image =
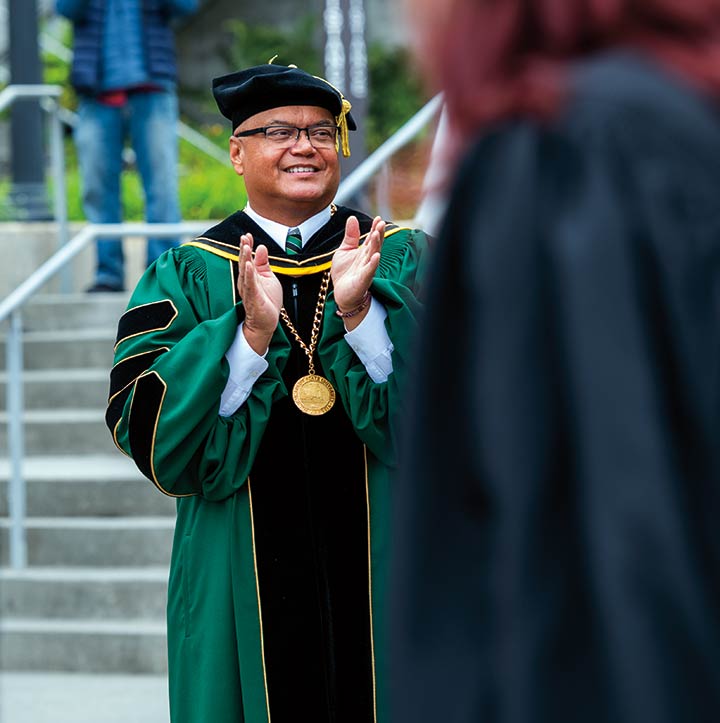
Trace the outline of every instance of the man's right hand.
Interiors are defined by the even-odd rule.
[[[252,254],[254,242],[252,234],[243,234],[241,240],[237,289],[245,310],[245,320],[243,326],[243,333],[250,347],[259,355],[264,355],[268,348],[273,334],[279,322],[280,309],[283,303],[283,292],[280,282],[270,268],[267,249],[263,244],[257,247],[254,258]]]

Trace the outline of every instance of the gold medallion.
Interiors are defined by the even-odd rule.
[[[294,386],[292,394],[294,403],[304,413],[315,416],[325,414],[333,407],[336,395],[334,388],[328,380],[321,376],[314,374],[310,374],[298,379]]]

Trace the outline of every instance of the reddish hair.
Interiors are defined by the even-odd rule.
[[[420,61],[434,85],[443,90],[451,118],[461,137],[470,135],[488,123],[516,115],[548,116],[558,108],[565,93],[566,70],[573,60],[613,47],[635,49],[653,57],[707,93],[720,97],[720,0],[443,0],[443,10],[438,10],[438,0],[411,0]]]

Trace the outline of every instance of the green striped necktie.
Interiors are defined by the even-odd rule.
[[[285,249],[287,255],[292,256],[299,254],[302,250],[302,243],[301,234],[299,228],[293,228],[288,230],[288,233],[286,239],[286,245]]]

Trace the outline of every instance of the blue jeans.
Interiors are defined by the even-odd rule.
[[[128,138],[136,154],[136,164],[141,177],[145,195],[146,222],[177,222],[181,219],[178,199],[177,98],[174,92],[131,92],[124,107],[113,107],[102,104],[88,96],[80,99],[75,137],[83,189],[83,207],[88,220],[94,223],[118,223],[122,221],[120,182],[122,167],[122,151]],[[124,259],[120,238],[97,241],[97,266],[95,282],[120,288],[124,288]],[[149,238],[147,245],[147,265],[151,263],[166,250],[178,243],[177,239]]]

